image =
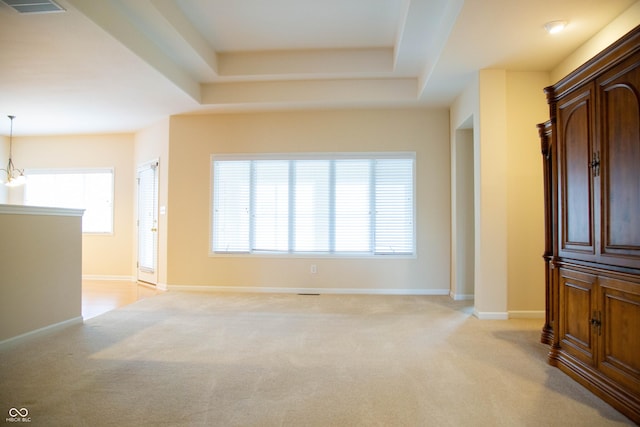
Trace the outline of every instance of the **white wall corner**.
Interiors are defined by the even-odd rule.
[[[474,309],[473,315],[479,319],[482,320],[508,320],[509,318],[509,313],[507,312],[480,312]]]
[[[449,294],[449,295],[452,299],[457,301],[464,300],[474,300],[475,297],[474,294],[458,294],[452,291]]]

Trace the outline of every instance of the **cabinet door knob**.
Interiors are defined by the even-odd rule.
[[[602,326],[601,317],[601,313],[598,311],[594,311],[592,319],[590,321],[591,325],[597,328],[597,333],[599,337],[601,334],[601,324]]]
[[[592,169],[593,176],[595,177],[599,176],[600,172],[600,164],[599,151],[597,151],[593,153],[592,160],[589,164],[589,165]]]

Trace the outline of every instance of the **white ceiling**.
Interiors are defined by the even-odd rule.
[[[66,12],[45,14],[20,14],[0,2],[0,134],[8,134],[8,114],[15,114],[14,135],[125,132],[136,131],[172,114],[213,111],[235,111],[288,110],[304,108],[370,108],[394,106],[448,106],[468,83],[477,70],[485,68],[546,72],[638,0],[195,0],[57,0]],[[567,31],[552,37],[543,30],[544,22],[561,19],[570,21]]]

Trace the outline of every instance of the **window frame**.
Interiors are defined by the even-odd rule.
[[[410,151],[397,151],[395,152],[317,152],[295,153],[269,153],[231,154],[223,153],[210,155],[209,200],[209,224],[208,245],[209,257],[243,257],[292,258],[376,259],[416,259],[418,255],[417,234],[417,197],[418,193],[417,174],[417,159],[416,152]],[[409,159],[413,161],[412,180],[412,189],[413,193],[411,210],[412,220],[412,252],[399,254],[385,253],[376,253],[374,246],[370,252],[311,252],[295,251],[275,252],[268,251],[228,252],[217,251],[213,250],[214,226],[214,202],[215,198],[214,189],[214,164],[215,160],[238,161],[269,160],[346,160],[348,159],[368,160],[387,159]]]
[[[110,231],[86,231],[82,230],[82,235],[111,236],[115,235],[115,202],[115,167],[97,167],[95,168],[35,168],[25,169],[25,176],[27,176],[27,181],[26,185],[28,189],[30,175],[49,175],[80,174],[85,175],[95,173],[111,173],[111,227]],[[25,190],[23,197],[26,203],[27,191],[29,190]]]

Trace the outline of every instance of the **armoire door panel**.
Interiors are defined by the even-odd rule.
[[[636,334],[640,327],[640,284],[633,284],[628,282],[607,278],[599,278],[600,290],[599,295],[603,329],[601,336],[601,344],[599,348],[599,369],[609,377],[624,385],[635,393],[640,393],[640,337]]]
[[[640,260],[640,65],[639,61],[628,60],[613,69],[599,79],[599,102],[601,106],[601,134],[602,168],[603,174],[601,183],[602,213],[602,244],[601,253],[609,257],[621,256],[621,260],[628,260],[629,256]]]
[[[595,365],[594,344],[594,335],[591,321],[596,311],[593,296],[593,286],[595,282],[595,276],[565,269],[561,269],[560,274],[559,298],[560,312],[562,317],[559,323],[559,332],[560,344],[566,351],[582,361],[591,365]]]
[[[590,87],[561,102],[558,111],[558,121],[562,124],[559,145],[560,189],[559,187],[561,217],[560,230],[560,251],[568,251],[570,257],[572,253],[594,254],[592,204],[592,181],[590,164],[592,155],[592,110],[593,96]]]

